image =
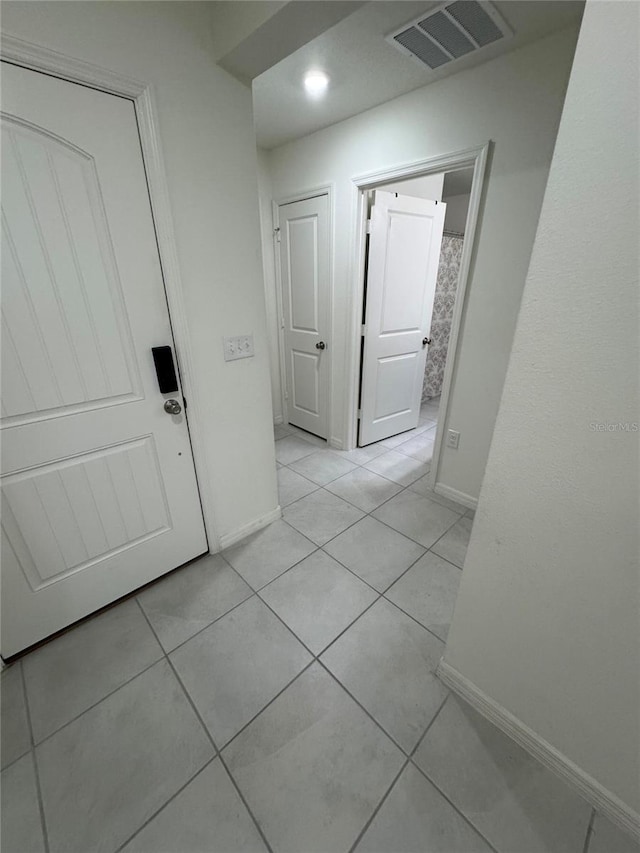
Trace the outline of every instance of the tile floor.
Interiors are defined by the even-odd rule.
[[[21,659],[2,673],[2,853],[112,853],[230,853],[234,851],[317,853],[630,853],[639,847],[449,691],[434,674],[444,646],[472,522],[466,509],[431,493],[426,482],[438,405],[425,407],[418,430],[351,453],[338,453],[287,428],[276,427],[282,519],[220,555],[204,557]]]

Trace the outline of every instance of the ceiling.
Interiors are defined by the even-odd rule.
[[[467,68],[472,67],[563,28],[579,24],[584,4],[581,0],[505,0],[493,3],[515,32],[514,36],[434,71],[405,56],[384,39],[390,32],[439,4],[409,0],[374,0],[363,5],[350,15],[267,70],[253,80],[254,114],[258,146],[272,148],[340,121],[398,96]],[[329,74],[331,81],[328,93],[322,101],[309,101],[304,92],[301,79],[310,68],[320,68]]]

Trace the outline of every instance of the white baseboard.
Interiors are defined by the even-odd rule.
[[[469,495],[444,484],[436,483],[433,487],[434,491],[468,508],[475,510],[478,502],[477,499]]]
[[[343,441],[340,439],[335,437],[331,437],[328,442],[329,446],[339,450],[342,450],[344,446]]]
[[[510,737],[545,766],[575,788],[596,809],[633,836],[640,839],[640,815],[604,787],[511,713],[488,696],[442,658],[438,667],[437,675],[444,683],[465,700],[484,717]]]
[[[281,415],[274,415],[273,420],[274,425],[278,425],[283,423],[284,421],[283,415],[279,414]]]
[[[282,511],[279,505],[272,511],[254,520],[231,532],[220,537],[220,550],[224,550],[234,545],[251,534],[265,527],[282,516]]]

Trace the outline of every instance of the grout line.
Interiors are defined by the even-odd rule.
[[[448,698],[448,693],[438,709],[402,766],[378,804],[369,818],[350,849],[348,853],[354,853],[359,843],[374,820],[377,815],[409,763],[411,758],[418,748],[423,739],[437,718]]]
[[[585,837],[582,853],[588,853],[591,841],[596,814],[595,808],[592,808],[586,832]]]
[[[38,747],[45,743],[64,729],[76,721],[85,714],[95,708],[102,702],[110,697],[121,689],[129,684],[141,675],[145,673],[154,666],[161,662],[164,656],[164,652],[161,648],[162,655],[151,663],[107,693],[99,699],[67,721],[54,731],[50,733],[36,744],[34,748]]]
[[[485,843],[493,853],[501,853],[497,849],[479,829],[475,825],[460,809],[456,804],[433,780],[411,757],[409,760],[412,765],[438,792],[449,804],[454,810],[471,828]]]
[[[447,690],[447,694],[443,700],[422,734],[415,745],[409,756],[410,759],[412,759],[429,731],[435,722],[445,705],[451,694],[450,688],[444,688]]]
[[[224,768],[254,824],[265,846],[269,853],[273,853],[273,849],[268,840],[265,833],[256,817],[254,815],[241,789],[230,770],[224,758],[221,753],[218,758]]]
[[[336,676],[319,657],[317,662],[330,676],[338,685],[360,708],[365,714],[401,752],[404,758],[408,759],[410,754],[407,750],[400,745],[397,741],[366,708]]]
[[[446,640],[444,640],[428,627],[421,623],[418,619],[398,605],[392,600],[383,595],[382,596],[386,602],[394,607],[426,631],[442,645],[444,650],[444,646],[446,646]],[[434,671],[434,677],[436,674]]]
[[[41,784],[38,764],[35,747],[31,714],[28,698],[23,663],[19,660],[20,674],[21,680],[30,740],[31,744],[31,754],[35,780],[36,792],[40,817],[42,834],[45,853],[49,853],[50,849],[48,835]]]
[[[349,849],[348,853],[353,853],[364,836],[401,776],[409,763],[409,759],[406,758],[399,771],[394,778],[371,815],[356,838],[356,839]]]
[[[115,853],[119,853],[137,836],[174,800],[208,767],[219,757],[215,754],[203,764],[203,766],[192,776],[176,791],[168,799],[162,806],[152,813],[150,817],[131,835],[116,849]]]
[[[273,852],[260,825],[254,815],[236,781],[230,771],[219,750],[194,701],[185,686],[168,654],[165,651],[164,658],[171,669],[187,700],[191,706],[194,712],[214,750],[214,754],[207,763],[207,765],[218,756],[222,764],[244,805],[257,830],[266,846],[268,851]],[[151,630],[155,633],[153,627],[142,610]],[[196,774],[186,783],[188,784],[195,779]],[[171,801],[169,800],[164,804],[163,808]],[[205,768],[200,768],[199,772]],[[171,799],[177,795],[175,793]],[[142,608],[138,601],[141,611]]]
[[[34,748],[33,746],[28,746],[30,747],[18,756],[2,767],[0,773],[4,774],[3,773],[31,753]]]
[[[227,741],[220,747],[220,753],[227,749],[254,721],[288,689],[294,682],[316,662],[316,657],[312,655],[312,659],[306,663],[302,669],[281,689],[246,723]],[[291,629],[285,626],[292,633]],[[294,638],[298,639],[294,633]]]

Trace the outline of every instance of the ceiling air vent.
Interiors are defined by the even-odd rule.
[[[491,3],[484,0],[454,0],[454,2],[444,3],[387,36],[387,40],[403,52],[433,70],[479,50],[498,41],[512,36],[513,32]]]

